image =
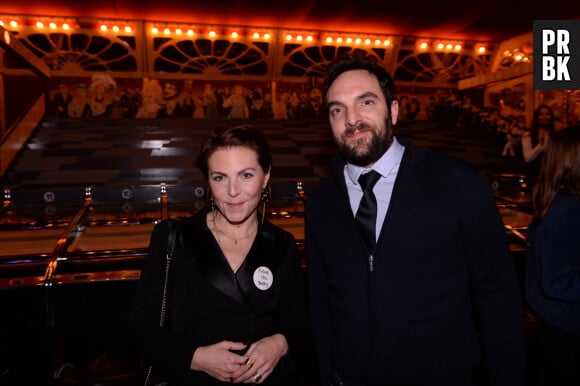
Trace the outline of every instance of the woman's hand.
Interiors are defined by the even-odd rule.
[[[198,347],[194,353],[190,366],[191,370],[198,371],[202,371],[221,381],[231,382],[235,374],[239,374],[239,370],[246,358],[230,351],[233,350],[243,350],[247,347],[246,343],[226,341],[221,342],[208,346]]]
[[[550,141],[550,135],[548,134],[544,134],[546,135],[541,136],[539,140],[540,141],[539,143],[544,151]]]
[[[270,375],[278,363],[281,357],[285,355],[288,351],[288,345],[285,337],[280,333],[264,338],[252,344],[244,356],[243,364],[234,373],[231,381],[235,383],[247,383],[260,384]]]

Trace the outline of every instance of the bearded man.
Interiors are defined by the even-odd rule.
[[[310,307],[322,385],[371,386],[470,386],[483,382],[496,386],[522,386],[525,382],[525,334],[520,291],[504,228],[489,183],[478,169],[464,161],[447,155],[413,148],[411,142],[393,135],[399,109],[391,76],[373,57],[351,54],[331,64],[323,90],[324,102],[330,126],[340,153],[331,160],[331,174],[309,193],[306,205],[306,244]]]

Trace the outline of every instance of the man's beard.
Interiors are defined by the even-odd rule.
[[[348,127],[337,141],[339,150],[346,162],[359,166],[364,167],[377,161],[388,149],[393,141],[392,128],[388,119],[386,119],[382,128],[374,128],[364,123],[354,127]],[[356,130],[363,131],[369,131],[372,135],[369,144],[365,138],[359,138],[356,142],[349,144],[348,139]]]

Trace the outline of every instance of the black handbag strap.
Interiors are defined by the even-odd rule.
[[[163,328],[165,323],[166,315],[169,277],[170,273],[170,265],[172,260],[175,247],[177,228],[176,223],[172,220],[167,220],[167,222],[169,229],[167,245],[166,254],[166,258],[165,273],[163,293],[161,306],[160,321],[160,327]]]
[[[163,328],[165,323],[166,315],[168,291],[168,287],[170,270],[170,264],[172,260],[175,247],[177,230],[177,225],[175,221],[168,219],[166,221],[169,229],[168,236],[166,252],[166,259],[164,283],[163,293],[161,307],[159,327]],[[144,386],[149,386],[150,384],[152,372],[152,365],[150,365],[146,373],[144,382]]]

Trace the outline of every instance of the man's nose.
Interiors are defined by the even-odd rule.
[[[361,121],[361,117],[357,110],[355,109],[348,109],[346,115],[346,122],[345,122],[348,127],[355,127],[359,125]]]

